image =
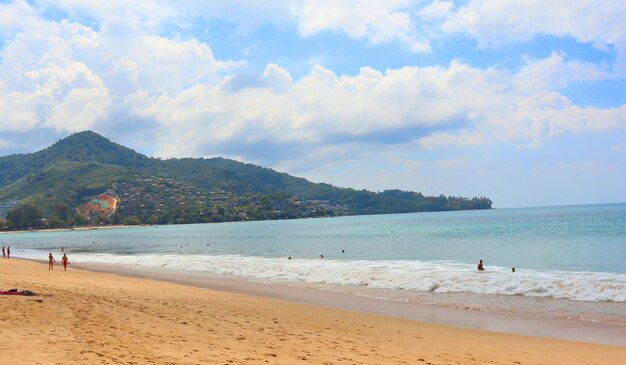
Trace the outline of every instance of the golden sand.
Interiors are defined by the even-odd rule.
[[[215,291],[150,280],[77,270],[70,267],[66,273],[60,264],[49,272],[47,264],[11,259],[0,261],[0,289],[16,288],[34,291],[39,295],[34,297],[0,295],[0,354],[5,364],[340,364],[626,364],[626,347],[600,345],[486,332],[402,319],[287,302],[271,299]]]

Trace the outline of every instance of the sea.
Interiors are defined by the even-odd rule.
[[[317,289],[379,299],[494,312],[557,318],[566,318],[626,325],[626,204],[590,205],[377,215],[288,220],[157,226],[142,226],[127,228],[29,232],[0,235],[0,246],[11,246],[12,256],[46,261],[49,251],[59,260],[64,251],[72,263],[86,267],[106,264],[210,279],[221,278]],[[485,271],[477,271],[478,260],[484,260]]]

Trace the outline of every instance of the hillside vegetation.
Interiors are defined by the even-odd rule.
[[[426,197],[419,193],[391,190],[377,193],[317,183],[266,168],[222,158],[190,158],[162,160],[148,157],[111,141],[91,131],[85,131],[70,136],[39,152],[0,157],[0,203],[9,200],[21,200],[23,204],[39,210],[35,215],[60,224],[85,223],[83,219],[75,219],[76,207],[108,189],[115,189],[121,200],[119,211],[104,223],[122,223],[130,219],[134,223],[177,223],[286,218],[327,215],[394,213],[491,208],[491,201],[484,197],[468,199],[459,197]]]

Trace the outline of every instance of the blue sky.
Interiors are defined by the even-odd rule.
[[[154,157],[226,157],[271,168],[315,181],[376,191],[393,188],[417,191],[430,195],[489,196],[497,207],[626,202],[626,26],[626,3],[620,2],[545,0],[422,1],[418,0],[336,0],[124,1],[42,0],[38,1],[0,1],[0,155],[35,152],[74,132],[91,129],[114,141]]]

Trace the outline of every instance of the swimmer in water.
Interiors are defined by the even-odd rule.
[[[483,271],[485,270],[483,264],[483,260],[481,259],[479,263],[477,268],[479,271]]]

